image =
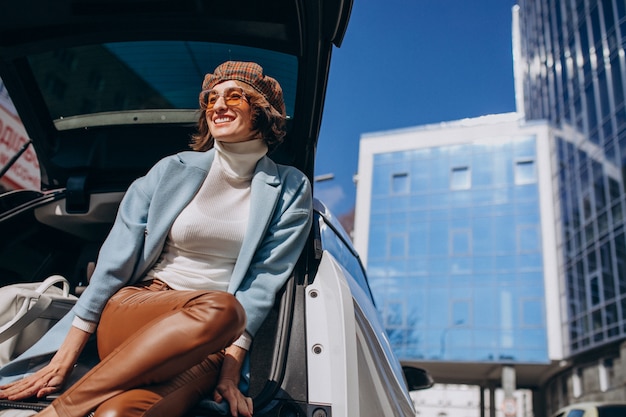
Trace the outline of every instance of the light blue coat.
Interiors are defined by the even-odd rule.
[[[97,321],[108,299],[119,289],[140,280],[158,259],[171,226],[178,215],[194,196],[202,184],[214,159],[214,149],[206,152],[184,152],[167,157],[157,163],[148,173],[131,184],[120,205],[115,223],[101,248],[95,271],[87,288],[71,312],[29,350],[0,370],[0,384],[15,379],[58,349],[68,330],[74,315],[89,321]],[[249,221],[239,256],[235,265],[228,291],[234,294],[246,311],[247,319],[246,330],[254,336],[274,303],[276,294],[289,277],[299,257],[308,236],[312,220],[312,200],[310,183],[304,174],[292,167],[277,164],[265,155],[257,164],[251,185],[251,205]]]

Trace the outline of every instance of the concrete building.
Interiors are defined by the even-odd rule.
[[[412,398],[417,410],[417,417],[478,417],[482,415],[488,415],[491,406],[487,400],[483,405],[482,414],[481,413],[481,405],[479,400],[481,392],[479,387],[469,385],[439,384],[428,390],[411,392]],[[532,395],[529,391],[517,390],[514,395],[516,407],[516,417],[534,417],[533,411]],[[501,390],[497,390],[495,397],[495,404],[502,404],[504,394]],[[496,407],[495,413],[496,417],[505,417],[505,413],[503,409]]]

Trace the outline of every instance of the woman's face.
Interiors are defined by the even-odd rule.
[[[252,125],[251,108],[247,99],[242,99],[239,104],[230,106],[226,104],[225,98],[232,94],[238,94],[243,86],[243,84],[233,80],[228,80],[214,86],[212,91],[216,94],[212,95],[214,102],[213,107],[205,110],[205,115],[211,134],[217,141],[230,143],[247,141],[254,138],[254,131]]]

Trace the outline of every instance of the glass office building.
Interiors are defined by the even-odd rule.
[[[624,88],[626,84],[626,2],[622,0],[519,0],[514,9],[514,29],[515,73],[518,107],[527,120],[547,120],[562,133],[556,140],[554,155],[558,168],[555,174],[557,239],[560,268],[563,347],[567,365],[563,371],[545,383],[547,409],[552,410],[561,404],[588,399],[613,399],[626,400],[620,369],[626,358],[626,243],[624,227],[626,154],[626,112]]]
[[[567,302],[566,331],[567,337],[566,349],[569,355],[576,355],[624,338],[626,334],[626,245],[624,234],[624,172],[626,157],[626,113],[624,94],[626,70],[624,48],[626,41],[626,3],[622,0],[555,1],[531,0],[518,2],[520,59],[516,66],[516,77],[520,82],[526,119],[546,119],[559,128],[570,128],[580,140],[573,141],[570,137],[558,139],[557,156],[560,168],[558,177],[560,239]]]
[[[494,379],[493,369],[499,364],[534,365],[547,368],[562,357],[558,303],[548,301],[560,299],[555,278],[557,274],[552,177],[551,145],[555,142],[546,123],[525,124],[517,114],[504,114],[410,129],[366,134],[361,137],[355,227],[355,245],[364,260],[372,289],[395,352],[404,362],[429,363],[428,368],[441,380],[456,375],[464,381]],[[458,367],[458,362],[478,364],[477,368]]]
[[[367,264],[373,292],[381,308],[392,344],[402,357],[470,361],[509,361],[548,362],[544,306],[543,267],[541,248],[541,228],[536,166],[536,138],[532,136],[503,138],[496,143],[466,143],[376,154],[373,161],[373,182]]]

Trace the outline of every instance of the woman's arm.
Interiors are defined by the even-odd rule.
[[[149,205],[149,199],[143,190],[142,184],[148,181],[144,178],[135,181],[129,188],[122,201],[113,227],[101,249],[97,267],[91,282],[84,294],[80,297],[73,310],[76,315],[87,321],[96,323],[104,306],[112,294],[129,279],[145,233],[145,218]],[[60,390],[71,372],[91,334],[72,325],[61,345],[49,363],[38,371],[24,378],[0,387],[0,399],[19,400],[36,395],[40,398]],[[120,240],[126,243],[121,249]],[[57,344],[53,342],[56,349]]]
[[[288,280],[301,254],[311,228],[313,215],[311,187],[305,176],[294,169],[291,176],[284,179],[283,192],[261,243],[255,252],[244,279],[235,293],[235,295],[246,311],[247,323],[246,330],[253,338],[274,304],[276,295]]]
[[[247,311],[248,325],[252,318],[253,324],[249,330],[256,331],[273,305],[277,291],[282,287],[294,268],[309,233],[312,220],[312,200],[310,184],[303,174],[299,174],[287,179],[290,183],[284,186],[291,191],[284,194],[283,199],[260,247],[255,254],[247,273],[247,278],[235,294]],[[227,348],[218,383],[214,393],[214,400],[220,404],[224,399],[228,402],[232,416],[252,417],[253,409],[252,399],[241,393],[238,386],[240,381],[242,367],[248,351],[234,344]]]
[[[150,180],[146,176],[135,181],[128,189],[121,203],[113,226],[100,251],[98,263],[90,284],[84,294],[79,299],[73,309],[75,315],[88,322],[97,323],[101,312],[111,295],[128,281],[142,244],[145,231],[145,219],[150,202],[150,196],[146,195],[145,189],[151,189],[144,184],[156,183],[159,179]],[[61,345],[49,363],[38,371],[20,380],[15,381],[0,387],[0,399],[18,400],[33,396],[42,397],[60,390],[71,372],[91,333],[72,325]],[[156,167],[151,170],[157,178],[159,173]],[[50,343],[58,347],[56,340]],[[126,244],[120,245],[120,240]]]
[[[228,402],[232,416],[252,417],[253,409],[252,399],[243,395],[240,391],[238,387],[240,379],[242,365],[247,353],[245,349],[235,345],[232,345],[226,349],[224,361],[222,366],[218,383],[214,392],[214,400],[220,404],[224,399]]]
[[[19,400],[34,396],[41,398],[51,394],[60,390],[73,369],[91,334],[72,326],[69,331],[60,348],[50,361],[50,363],[35,373],[25,378],[0,387],[0,399]]]

